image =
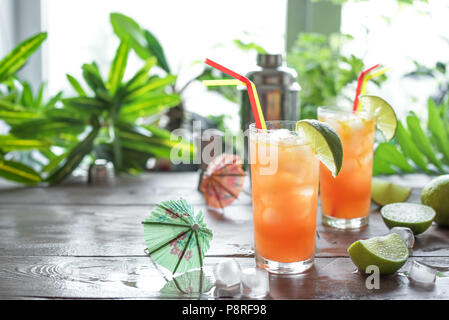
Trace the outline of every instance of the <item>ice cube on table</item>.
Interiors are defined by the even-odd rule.
[[[436,278],[437,270],[429,266],[423,264],[416,261],[413,261],[409,271],[408,276],[409,280],[416,283],[430,285],[435,283]]]
[[[218,262],[215,266],[213,271],[215,278],[217,287],[218,286],[230,287],[240,283],[240,276],[241,268],[238,262],[234,259],[225,259],[227,260],[222,260]]]
[[[217,286],[214,291],[213,295],[217,298],[232,298],[239,297],[241,293],[240,292],[240,287],[239,285],[235,285],[231,287],[221,287]]]
[[[389,230],[389,234],[393,233],[397,233],[404,241],[406,245],[409,249],[413,248],[415,240],[414,234],[413,233],[411,229],[407,227],[393,227],[393,228]]]
[[[245,268],[241,273],[241,277],[240,290],[241,294],[245,297],[252,298],[256,299],[265,297],[269,292],[269,277],[268,272],[259,268]]]

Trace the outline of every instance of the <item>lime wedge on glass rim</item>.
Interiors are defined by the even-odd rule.
[[[397,118],[394,110],[388,102],[381,98],[377,96],[371,95],[361,95],[359,98],[362,105],[365,110],[374,115],[376,126],[383,134],[387,142],[391,140],[394,136],[396,132],[397,126]]]
[[[348,249],[349,256],[354,263],[361,272],[366,273],[368,266],[373,265],[378,266],[380,274],[392,274],[401,268],[407,260],[409,256],[409,251],[403,239],[397,233],[393,233],[385,236],[376,237],[365,240],[359,240],[353,243]]]
[[[428,229],[434,220],[436,213],[431,207],[425,205],[413,203],[393,203],[383,207],[381,210],[382,217],[385,223],[389,228],[398,227],[407,227],[411,229],[415,235],[422,233]]]
[[[341,169],[343,160],[343,148],[339,137],[335,130],[329,125],[323,122],[316,120],[307,120],[299,120],[296,125],[296,131],[303,133],[306,139],[316,154],[319,159],[331,172],[334,177],[336,177]]]
[[[387,181],[372,177],[371,195],[373,202],[381,206],[384,206],[391,203],[402,202],[406,201],[409,197],[411,193],[411,188],[403,186]]]

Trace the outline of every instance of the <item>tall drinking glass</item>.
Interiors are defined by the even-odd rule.
[[[320,176],[320,191],[322,215],[322,223],[332,227],[342,229],[351,229],[363,227],[368,224],[370,208],[374,137],[375,121],[372,115],[366,112],[359,111],[355,113],[349,110],[344,110],[331,107],[318,108],[318,119],[329,124],[337,131],[343,146],[343,163],[341,171],[335,179],[327,168],[321,165]]]
[[[318,201],[319,161],[315,154],[302,136],[295,131],[296,121],[267,121],[267,130],[258,130],[253,123],[249,129],[251,173],[256,261],[261,268],[274,273],[301,273],[312,266],[315,249],[316,219]]]

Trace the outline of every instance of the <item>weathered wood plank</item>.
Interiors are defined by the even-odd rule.
[[[0,255],[36,256],[41,255],[86,256],[141,256],[145,247],[141,223],[155,206],[130,206],[56,206],[0,205]],[[226,208],[224,216],[208,213],[205,217],[206,222],[214,233],[211,247],[207,254],[211,256],[252,256],[253,246],[252,207],[236,205]],[[370,214],[370,223],[368,227],[359,231],[345,232],[335,230],[321,225],[319,215],[317,227],[319,235],[317,239],[317,256],[322,257],[348,256],[346,250],[355,240],[386,234],[388,230],[377,211]],[[434,225],[426,232],[417,237],[413,255],[418,256],[449,256],[449,229],[440,228]]]
[[[169,199],[175,199],[181,197],[188,199],[192,203],[198,205],[205,204],[202,195],[196,190],[198,181],[198,174],[190,172],[182,173],[150,173],[135,177],[123,175],[116,179],[116,184],[109,186],[89,186],[82,180],[78,179],[62,185],[48,188],[42,187],[24,187],[1,181],[0,186],[0,204],[22,204],[45,205],[65,204],[70,205],[120,205],[124,206],[131,205],[155,205],[160,202]],[[418,175],[391,176],[383,178],[414,188],[412,198],[418,202],[421,189],[431,178],[425,175]],[[251,196],[243,191],[239,198],[239,204],[251,205]],[[248,177],[245,182],[245,190],[249,190],[250,183]]]
[[[26,257],[3,257],[0,266],[0,297],[65,298],[114,298],[187,299],[196,298],[209,299],[214,297],[214,288],[201,295],[197,293],[185,294],[176,289],[169,292],[160,292],[167,282],[161,273],[147,257],[117,258]],[[266,298],[281,299],[449,299],[449,278],[438,278],[435,286],[423,287],[410,283],[408,278],[398,273],[390,276],[380,277],[380,289],[367,289],[365,283],[367,277],[355,272],[355,268],[349,258],[317,258],[314,268],[302,275],[290,276],[270,275],[270,295]],[[205,274],[213,284],[212,268],[219,258],[206,258],[205,263]],[[238,260],[242,267],[255,266],[252,258],[239,258]],[[429,258],[425,262],[440,265],[447,263],[447,259],[439,258]],[[408,264],[402,270],[408,270]],[[193,283],[200,280],[194,278]]]
[[[17,186],[13,187],[8,183],[0,187],[0,204],[18,204],[51,205],[61,204],[72,205],[118,205],[122,206],[135,205],[155,205],[165,200],[183,198],[187,199],[193,204],[200,205],[205,203],[202,194],[197,191],[198,177],[198,173],[151,173],[138,176],[128,176],[124,175],[117,178],[115,183],[107,186],[98,186],[87,185],[84,181],[76,180],[60,186],[48,187],[29,187]],[[239,197],[240,203],[251,204],[251,196],[243,191]],[[249,178],[245,183],[245,188],[249,188]]]

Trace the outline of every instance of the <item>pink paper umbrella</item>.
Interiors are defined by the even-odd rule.
[[[239,156],[230,154],[222,154],[213,159],[211,163],[208,166],[203,178],[200,188],[209,207],[221,209],[231,204],[239,195],[242,189],[245,177],[245,173],[242,168],[242,161]]]

